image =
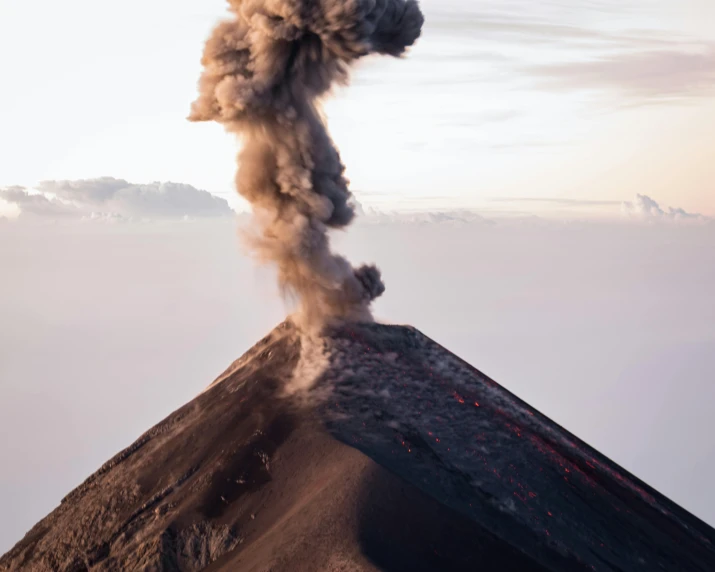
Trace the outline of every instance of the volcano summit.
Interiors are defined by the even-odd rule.
[[[707,572],[715,570],[715,531],[413,328],[358,323],[329,329],[319,338],[305,336],[288,320],[239,359],[203,393],[150,430],[87,479],[0,560],[0,571],[160,570],[165,571],[520,571],[630,571]],[[310,379],[299,379],[308,372],[301,354],[315,360]]]

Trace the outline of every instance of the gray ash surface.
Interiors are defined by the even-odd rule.
[[[291,322],[285,322],[237,361],[201,395],[168,417],[99,469],[0,559],[0,570],[59,571],[120,570],[185,571],[475,571],[715,571],[715,531],[412,328],[369,324],[332,329],[317,344],[324,367],[311,389],[286,397],[301,357],[301,337]]]

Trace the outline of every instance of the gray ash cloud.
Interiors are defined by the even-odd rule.
[[[378,268],[370,265],[355,268],[344,258],[331,252],[327,231],[347,227],[355,214],[341,157],[326,128],[318,102],[335,85],[347,83],[349,64],[369,54],[400,56],[419,38],[424,18],[415,0],[228,0],[233,18],[218,24],[206,44],[202,61],[204,70],[199,82],[199,95],[188,118],[193,121],[217,121],[243,140],[236,180],[237,191],[252,204],[257,229],[249,242],[260,260],[277,264],[282,290],[299,298],[301,315],[307,323],[321,324],[332,319],[370,320],[370,302],[385,291]]]

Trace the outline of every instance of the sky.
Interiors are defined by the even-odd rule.
[[[711,0],[652,0],[492,1],[422,0],[427,22],[422,38],[404,61],[367,59],[355,69],[352,85],[325,102],[326,114],[360,204],[358,223],[332,240],[353,262],[376,261],[385,276],[387,291],[374,307],[381,322],[411,323],[710,524],[715,524],[715,449],[711,438],[715,369],[715,234],[714,149],[715,5]],[[199,393],[222,370],[286,316],[271,268],[256,266],[241,247],[237,230],[246,220],[233,187],[236,144],[219,126],[185,121],[199,75],[202,43],[224,10],[222,0],[103,3],[0,0],[0,283],[0,457],[10,470],[0,471],[0,552],[6,550],[90,473],[166,415]]]
[[[475,207],[499,211],[502,200],[515,198],[623,201],[640,192],[662,203],[710,216],[715,215],[715,152],[710,139],[715,127],[715,27],[715,5],[709,0],[553,0],[535,3],[525,0],[422,0],[427,20],[422,37],[404,61],[368,57],[356,67],[351,86],[324,102],[332,133],[342,153],[354,191],[364,204],[386,208]],[[130,0],[111,6],[86,0],[20,2],[0,0],[0,60],[4,89],[0,91],[0,186],[35,187],[40,181],[114,177],[142,184],[164,181],[188,184],[227,199],[233,208],[244,208],[233,189],[235,142],[216,125],[192,124],[185,120],[196,91],[202,45],[215,22],[224,14],[224,0],[157,0],[149,3]],[[17,215],[17,208],[3,204],[6,217]],[[518,207],[535,210],[538,202],[527,201]]]

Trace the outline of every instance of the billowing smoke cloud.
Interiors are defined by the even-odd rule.
[[[371,266],[352,267],[347,260],[330,252],[327,230],[346,227],[355,216],[341,158],[328,133],[316,101],[334,85],[347,83],[349,63],[372,53],[400,56],[419,37],[424,19],[415,0],[228,0],[234,19],[219,24],[207,42],[202,61],[205,69],[199,83],[199,98],[194,102],[189,119],[195,121],[215,120],[243,139],[236,182],[238,192],[252,204],[259,229],[251,242],[261,260],[277,263],[282,290],[299,296],[301,316],[313,325],[332,319],[370,320],[369,303],[385,290],[378,268]]]

